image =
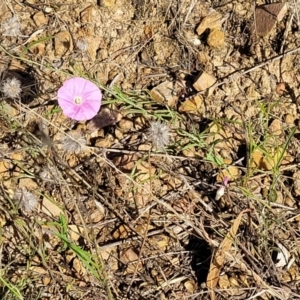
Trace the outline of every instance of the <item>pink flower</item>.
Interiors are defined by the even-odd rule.
[[[63,111],[64,115],[70,118],[78,121],[89,120],[93,118],[98,112],[100,108],[101,104],[102,94],[99,88],[93,83],[85,79],[79,77],[75,77],[65,81],[62,87],[58,91],[58,102]]]

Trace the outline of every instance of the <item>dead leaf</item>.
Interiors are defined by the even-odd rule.
[[[234,222],[228,233],[225,237],[223,241],[220,245],[218,249],[213,257],[211,262],[209,271],[206,282],[207,286],[210,290],[211,295],[211,299],[213,300],[217,299],[215,297],[214,289],[216,286],[218,282],[221,270],[223,267],[225,261],[226,255],[226,251],[227,253],[230,249],[235,237],[241,221],[244,213],[252,212],[249,208],[241,212],[240,212],[240,213]]]

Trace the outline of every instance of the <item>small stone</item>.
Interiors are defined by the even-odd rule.
[[[255,168],[256,167],[257,167],[262,170],[267,170],[269,171],[273,169],[279,162],[279,160],[282,166],[291,162],[292,157],[288,156],[286,153],[282,153],[284,150],[280,147],[277,148],[273,148],[265,149],[265,151],[263,151],[259,149],[254,150],[252,154],[251,167]]]
[[[110,148],[112,146],[114,139],[114,137],[112,135],[108,134],[103,138],[97,138],[96,143],[95,141],[95,146],[101,148]]]
[[[30,178],[21,178],[19,181],[19,188],[25,187],[26,188],[29,190],[33,190],[37,189],[38,186],[37,183]]]
[[[203,19],[197,28],[196,31],[198,35],[201,35],[206,29],[211,28],[215,28],[220,29],[222,25],[223,22],[222,15],[217,12],[213,12],[213,13],[203,18]]]
[[[148,151],[152,149],[152,145],[148,144],[142,144],[138,146],[138,151]]]
[[[202,105],[203,100],[201,96],[202,95],[195,95],[191,97],[190,97],[183,102],[181,104],[179,107],[179,112],[186,112],[195,113],[199,113]]]
[[[113,163],[124,172],[127,171],[131,172],[135,166],[136,161],[137,159],[137,155],[133,154],[124,154],[126,155],[118,156],[114,157],[112,160]]]
[[[45,16],[43,12],[41,11],[38,12],[33,15],[33,19],[36,26],[40,28],[41,27],[44,25],[46,25],[48,22],[48,18],[46,17]]]
[[[182,155],[186,157],[194,157],[196,156],[196,152],[195,147],[191,146],[193,147],[189,147],[188,149],[184,149],[182,152]]]
[[[82,25],[83,24],[91,23],[93,19],[93,6],[91,5],[89,6],[82,11],[81,11],[80,15]]]
[[[280,96],[287,92],[287,88],[286,83],[282,82],[278,83],[277,82],[275,90],[278,95]]]
[[[75,257],[72,262],[72,266],[77,273],[77,274],[82,275],[86,274],[86,270],[83,265],[81,261],[82,260],[80,260],[76,257]]]
[[[44,196],[42,203],[42,211],[46,214],[52,217],[57,217],[61,214],[64,215],[64,213],[62,209],[56,204],[52,201],[45,197]]]
[[[222,48],[225,44],[225,36],[223,32],[218,29],[213,29],[209,34],[207,39],[207,43],[210,47],[215,48]]]
[[[193,85],[194,88],[199,92],[203,91],[209,88],[216,82],[216,78],[212,75],[209,74],[205,72],[203,72],[199,74],[195,81]]]
[[[293,186],[294,191],[297,197],[298,196],[300,195],[300,171],[298,171],[294,173],[293,176],[294,183]]]
[[[36,55],[43,55],[45,51],[45,43],[40,42],[36,44],[32,46],[32,47],[28,50],[32,53]]]
[[[240,177],[240,173],[238,167],[234,166],[229,166],[229,167],[223,170],[218,174],[216,179],[218,183],[219,182],[223,182],[224,178],[227,177],[230,181],[236,179]]]
[[[187,291],[191,294],[193,294],[194,293],[196,289],[196,285],[194,281],[190,280],[189,280],[185,282],[184,285]]]
[[[286,197],[284,203],[284,205],[291,207],[294,207],[295,203],[290,197]]]
[[[253,25],[254,31],[258,36],[264,37],[269,34],[275,25],[277,20],[279,22],[283,19],[287,12],[288,8],[286,3],[270,3],[272,4],[267,4],[256,7],[255,12],[255,24]]]
[[[206,144],[209,145],[213,145],[214,143],[214,149],[217,150],[227,150],[232,151],[232,133],[224,130],[215,124],[214,124],[210,127],[208,136],[206,140]]]
[[[121,253],[120,257],[120,261],[124,264],[127,265],[126,272],[128,274],[134,273],[136,270],[141,270],[142,266],[142,264],[140,260],[138,255],[133,248],[129,248]],[[137,261],[138,263],[137,269],[136,268]],[[134,262],[136,263],[133,263]]]
[[[101,211],[97,210],[96,210],[90,215],[90,219],[92,223],[97,223],[101,221],[104,217],[104,215]]]
[[[120,140],[124,138],[123,132],[117,128],[115,128],[115,132],[114,133],[117,139]]]
[[[43,276],[42,281],[45,286],[49,285],[51,281],[51,277],[47,276]]]
[[[204,64],[208,62],[209,61],[209,57],[207,53],[204,52],[200,52],[197,54],[197,58],[199,62],[200,63]]]
[[[47,14],[48,14],[52,13],[54,9],[52,7],[48,6],[44,8],[43,11]]]
[[[123,118],[125,119],[120,120],[118,124],[119,127],[122,132],[125,133],[132,131],[134,126],[133,122],[131,120],[127,119]]]
[[[270,132],[276,136],[278,136],[282,134],[282,124],[280,120],[279,119],[275,119],[275,121],[274,119],[269,127]]]
[[[177,103],[178,99],[177,93],[172,82],[168,81],[165,81],[152,89],[150,93],[151,96],[157,103],[167,105],[170,107],[174,107]]]
[[[276,201],[276,203],[282,205],[284,203],[283,198],[283,196],[281,192],[279,191],[275,191],[276,193],[276,197],[275,195]]]
[[[290,126],[290,125],[294,126],[295,124],[295,119],[296,119],[294,115],[290,114],[288,114],[285,116],[285,120],[286,124]]]
[[[85,231],[84,230],[83,227],[80,227],[74,224],[70,225],[69,224],[68,229],[69,229],[68,232],[70,236],[71,240],[76,241],[78,241],[81,236],[81,233]]]
[[[64,32],[59,32],[55,37],[54,41],[55,53],[58,56],[62,56],[67,53],[66,52],[70,50],[71,52],[73,49],[73,44],[71,36],[69,32],[67,31],[62,31]]]
[[[4,0],[0,0],[0,15],[4,15],[4,14],[7,10],[7,6],[5,2],[7,1]]]

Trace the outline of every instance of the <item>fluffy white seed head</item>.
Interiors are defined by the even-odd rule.
[[[41,179],[45,181],[52,182],[59,178],[58,176],[59,176],[57,169],[53,166],[47,166],[46,168],[41,171],[40,175]]]
[[[16,37],[21,35],[21,30],[20,32],[21,27],[21,23],[20,23],[18,18],[17,15],[14,15],[14,16],[8,19],[4,22],[1,24],[4,37],[5,36],[9,36]]]
[[[16,99],[20,98],[20,95],[22,91],[21,84],[21,83],[17,78],[13,77],[14,78],[8,78],[4,81],[2,85],[1,90],[5,96],[9,98]]]
[[[86,40],[85,39],[81,39],[77,41],[76,45],[78,50],[82,52],[86,52],[88,48],[88,44]]]
[[[168,125],[159,121],[152,121],[150,124],[149,132],[149,136],[151,140],[153,145],[159,150],[164,148],[169,144],[170,136],[170,129]]]
[[[20,188],[22,189],[18,189],[16,190],[13,198],[14,198],[16,204],[20,210],[25,212],[28,213],[32,212],[37,206],[38,204],[38,197],[32,193],[28,191],[27,190],[25,187]]]
[[[72,132],[67,134],[70,136],[64,136],[62,140],[62,147],[66,153],[70,153],[71,154],[73,153],[78,154],[84,150],[86,145],[86,139],[78,132]]]

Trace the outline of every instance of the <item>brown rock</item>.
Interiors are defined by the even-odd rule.
[[[298,171],[294,173],[293,176],[294,183],[293,186],[295,194],[298,196],[300,195],[300,171]]]
[[[209,130],[209,134],[206,140],[207,145],[208,145],[214,144],[214,149],[217,150],[232,150],[233,145],[232,144],[232,133],[228,131],[226,131],[221,128],[216,124],[215,124],[211,126]]]
[[[114,137],[112,135],[108,134],[103,138],[97,138],[96,143],[95,141],[95,146],[101,148],[110,148],[112,146],[114,139]]]
[[[7,10],[7,6],[5,2],[5,0],[0,0],[0,15],[3,15]]]
[[[273,3],[269,4],[263,5],[256,7],[255,12],[255,20],[254,29],[257,35],[263,37],[269,34],[270,32],[273,28],[276,23],[276,21],[280,22],[284,17],[287,12],[287,4],[285,3]]]
[[[240,173],[238,167],[234,166],[229,166],[229,167],[223,170],[218,174],[216,179],[218,183],[219,182],[222,182],[225,177],[227,177],[230,181],[236,179],[240,177]]]
[[[290,163],[292,159],[292,157],[288,156],[281,147],[277,147],[279,148],[273,148],[265,149],[264,151],[260,149],[257,149],[253,151],[252,156],[251,167],[257,167],[262,170],[267,170],[269,171],[273,169],[279,162],[282,166],[283,165]]]
[[[179,112],[187,112],[196,113],[200,112],[203,100],[201,96],[202,95],[195,95],[191,97],[190,97],[183,102],[181,104],[179,107]]]
[[[160,104],[164,104],[169,106],[170,107],[174,107],[178,101],[178,97],[174,87],[173,83],[169,81],[165,81],[152,89],[150,93],[150,94],[154,100]]]
[[[38,43],[34,45],[31,47],[30,47],[29,51],[34,54],[37,55],[43,55],[45,51],[45,43],[39,42]]]
[[[196,90],[200,92],[205,90],[209,88],[216,82],[216,78],[212,75],[209,74],[205,72],[201,72],[203,73],[199,74],[196,80],[193,85],[193,86]]]
[[[46,25],[48,22],[48,18],[46,17],[45,16],[43,12],[41,11],[38,12],[33,15],[33,20],[36,26],[40,28],[41,27],[44,25]]]
[[[204,17],[200,24],[199,25],[196,30],[198,34],[199,35],[200,35],[208,28],[215,28],[220,29],[222,25],[223,19],[222,20],[222,15],[217,12],[214,12],[214,13],[207,15],[209,16]]]
[[[126,155],[118,156],[114,157],[112,160],[115,165],[123,171],[126,171],[131,172],[135,166],[135,163],[137,159],[137,155],[133,154],[124,154]]]
[[[80,227],[74,224],[68,226],[69,231],[68,232],[70,236],[71,240],[76,241],[78,241],[81,236],[81,233],[85,231],[84,230],[83,227]]]
[[[42,203],[42,211],[46,214],[52,217],[57,217],[61,214],[64,215],[64,213],[62,209],[57,204],[45,197],[44,196]]]
[[[207,39],[207,43],[210,47],[215,48],[222,48],[225,44],[225,36],[223,32],[221,30],[217,29],[213,29],[209,34]]]
[[[295,119],[296,119],[294,115],[290,114],[287,114],[285,117],[285,121],[287,125],[292,126],[296,125],[295,124]]]
[[[276,84],[276,88],[275,89],[276,93],[280,96],[287,92],[287,86],[285,82],[280,82]]]
[[[92,22],[93,18],[93,6],[91,5],[89,6],[82,11],[81,11],[80,15],[81,21],[83,24],[90,23]]]
[[[278,119],[274,119],[276,120],[273,120],[269,127],[270,132],[276,136],[278,136],[282,134],[282,124],[280,120]]]
[[[134,273],[136,269],[136,262],[134,263],[132,262],[137,261],[139,260],[139,257],[137,253],[131,248],[130,248],[125,251],[123,251],[120,257],[120,261],[124,264],[126,265],[128,264],[126,271],[127,274]],[[141,261],[138,262],[137,270],[139,270],[142,268],[142,264]]]
[[[125,133],[133,130],[134,125],[132,121],[128,119],[121,119],[118,124],[119,127],[122,132]]]
[[[37,188],[38,187],[37,183],[30,178],[21,178],[19,181],[19,188],[25,187],[26,188],[29,190],[33,190]]]
[[[71,52],[73,49],[73,44],[71,36],[69,32],[67,31],[62,31],[64,32],[59,32],[55,37],[54,41],[55,53],[58,56],[62,56],[66,54],[66,52],[70,50]]]

